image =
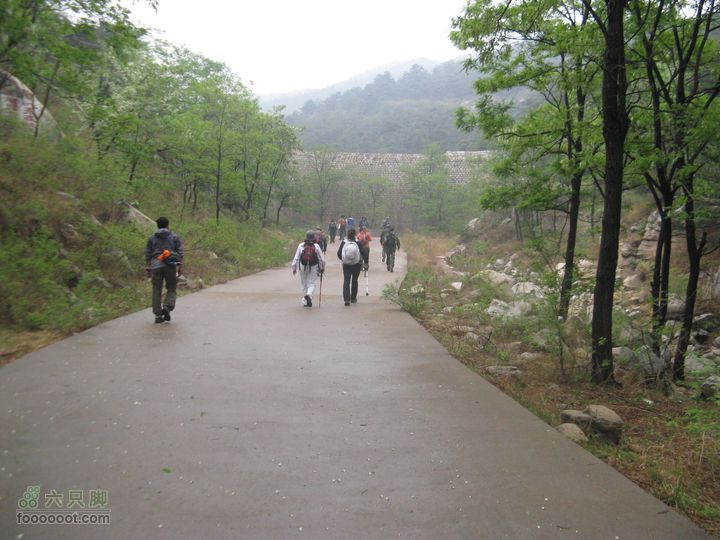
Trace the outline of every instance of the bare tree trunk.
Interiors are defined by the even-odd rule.
[[[568,312],[574,275],[574,259],[576,243],[580,204],[580,194],[582,178],[582,173],[577,173],[572,177],[568,236],[566,245],[564,273],[561,285],[559,308],[559,316],[566,320]]]
[[[685,232],[689,266],[689,275],[685,298],[685,304],[683,316],[683,323],[673,361],[673,380],[683,380],[685,375],[684,370],[685,357],[691,334],[695,308],[700,271],[700,263],[707,240],[707,233],[703,232],[700,242],[697,241],[696,232],[693,178],[686,180],[685,191],[686,196],[685,209]]]
[[[604,187],[605,195],[600,248],[595,284],[592,326],[592,356],[591,375],[594,383],[614,383],[612,347],[612,321],[613,299],[618,256],[624,163],[624,144],[628,126],[628,116],[625,104],[627,87],[625,67],[624,34],[624,0],[605,0],[607,11],[607,23],[604,31],[605,43],[602,89],[603,121],[603,136],[606,150]]]

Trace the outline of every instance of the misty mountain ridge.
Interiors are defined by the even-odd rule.
[[[387,72],[396,79],[410,70],[413,65],[418,65],[429,71],[444,62],[422,58],[418,58],[413,60],[394,62],[382,65],[329,86],[322,88],[310,89],[287,93],[276,93],[257,96],[261,106],[265,111],[277,106],[285,106],[285,114],[290,114],[300,109],[308,100],[322,100],[339,92],[343,92],[357,87],[359,88],[371,83],[377,76]]]

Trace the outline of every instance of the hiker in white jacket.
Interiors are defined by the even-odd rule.
[[[312,307],[312,298],[318,277],[324,272],[325,264],[325,259],[321,248],[315,241],[315,234],[313,230],[307,231],[305,240],[299,244],[292,262],[292,271],[294,276],[299,270],[301,280],[303,297],[302,298],[302,305],[306,307]]]

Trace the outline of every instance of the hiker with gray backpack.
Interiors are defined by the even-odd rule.
[[[316,242],[316,238],[315,231],[307,231],[305,240],[299,244],[292,262],[292,272],[294,276],[300,270],[300,274],[303,296],[301,300],[303,306],[308,307],[312,307],[312,299],[318,278],[322,276],[325,266],[325,260],[322,249]]]
[[[356,230],[353,228],[347,230],[347,238],[340,245],[337,254],[343,265],[343,295],[344,305],[348,306],[352,303],[357,303],[358,283],[358,278],[362,269],[366,256],[363,251],[364,249],[362,245],[356,241]]]

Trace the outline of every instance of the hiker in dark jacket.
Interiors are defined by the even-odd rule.
[[[338,227],[336,222],[334,218],[332,218],[329,224],[329,228],[330,244],[334,244],[337,233]]]
[[[347,238],[341,243],[337,252],[337,256],[343,263],[343,295],[344,305],[348,306],[352,303],[357,303],[358,282],[358,278],[363,266],[366,257],[363,246],[356,241],[356,230],[351,228],[347,232]],[[356,250],[353,246],[356,246]]]
[[[171,320],[170,312],[174,310],[176,299],[177,279],[182,270],[183,248],[181,239],[174,233],[169,230],[169,220],[165,217],[160,217],[155,221],[159,229],[148,239],[145,250],[146,270],[147,275],[152,278],[152,307],[156,324]],[[162,301],[163,281],[167,290],[164,301]]]
[[[385,237],[385,240],[383,244],[383,251],[387,258],[387,270],[394,273],[395,252],[400,249],[400,241],[394,232],[394,228],[390,227]]]

